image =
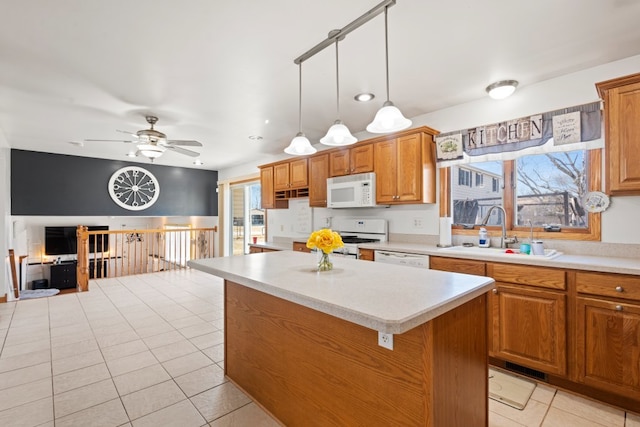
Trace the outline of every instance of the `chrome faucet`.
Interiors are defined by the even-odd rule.
[[[489,209],[479,225],[486,226],[489,220],[491,214],[494,209],[499,209],[502,213],[502,222],[501,226],[502,230],[500,248],[507,248],[509,244],[518,243],[517,236],[511,237],[513,238],[508,238],[506,232],[506,213],[505,209],[501,206],[497,205],[492,205]]]

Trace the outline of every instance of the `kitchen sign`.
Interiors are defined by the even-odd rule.
[[[440,135],[435,139],[437,160],[442,161],[462,159],[463,153],[469,156],[476,156],[488,154],[517,151],[536,146],[544,145],[553,138],[553,145],[563,145],[594,140],[601,138],[601,114],[599,101],[593,103],[535,115],[450,133]]]

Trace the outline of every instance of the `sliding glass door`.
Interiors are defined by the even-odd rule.
[[[264,210],[261,207],[260,182],[249,182],[231,186],[231,195],[230,199],[231,205],[231,217],[228,223],[230,228],[228,234],[230,237],[231,248],[230,253],[234,255],[241,255],[249,253],[249,245],[252,243],[264,242],[266,235]]]

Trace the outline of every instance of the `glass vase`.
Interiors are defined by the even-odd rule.
[[[322,252],[321,257],[318,263],[318,268],[316,269],[320,272],[323,271],[329,271],[333,269],[333,264],[330,260],[329,253]]]

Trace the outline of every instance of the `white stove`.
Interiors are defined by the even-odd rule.
[[[345,246],[334,251],[334,253],[357,258],[358,252],[358,245],[363,243],[386,242],[388,238],[387,220],[383,219],[369,218],[333,218],[332,229],[340,234]]]

